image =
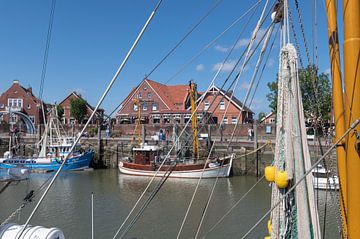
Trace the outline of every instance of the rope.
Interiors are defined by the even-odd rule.
[[[51,187],[64,166],[68,159],[71,153],[74,149],[76,145],[79,141],[85,130],[93,118],[100,106],[106,96],[112,87],[116,80],[129,58],[135,48],[139,42],[145,31],[152,19],[161,4],[162,0],[159,0],[157,4],[137,37],[118,69],[108,85],[105,91],[99,100],[96,106],[88,120],[78,136],[77,137],[70,149],[69,152],[56,172],[54,176],[37,204],[31,213],[22,229],[18,238],[20,238],[35,213]]]
[[[177,235],[177,239],[180,238],[180,235],[182,231],[184,225],[188,216],[189,212],[194,200],[196,194],[200,184],[200,182],[204,173],[204,171],[206,167],[206,163],[205,163],[203,168],[199,179],[198,179],[196,187],[194,191],[191,199],[186,212],[184,217],[180,228]],[[209,158],[214,147],[215,143],[211,145],[212,146],[208,155],[208,159],[206,160],[209,160]],[[220,170],[220,168],[218,172],[219,174]]]
[[[244,234],[241,238],[243,239],[247,237],[267,216],[269,214],[288,196],[306,177],[309,173],[311,173],[314,168],[333,150],[351,131],[360,123],[360,118],[357,119],[357,120],[352,123],[352,124],[342,136],[325,152],[323,156],[314,163],[299,179],[285,194],[281,195],[279,200],[276,202],[274,204],[254,225],[249,229],[247,233]]]
[[[272,143],[269,141],[267,142],[261,146],[254,150],[249,152],[250,153],[243,154],[238,157],[238,158],[245,157],[249,155],[253,154],[259,151],[263,148]]]
[[[43,58],[43,62],[42,69],[40,85],[39,94],[39,98],[41,102],[41,106],[43,119],[45,124],[46,124],[46,119],[44,110],[43,95],[44,84],[46,75],[47,65],[48,58],[50,45],[51,39],[52,30],[54,18],[56,2],[56,0],[52,0],[50,16],[48,29],[46,43],[45,50]]]
[[[265,176],[263,175],[243,196],[223,215],[208,231],[204,234],[203,239],[210,233],[225,219],[239,204],[259,183],[263,180]]]

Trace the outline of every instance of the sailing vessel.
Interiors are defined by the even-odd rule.
[[[69,158],[64,166],[64,170],[80,170],[88,168],[93,158],[94,153],[92,149],[83,150],[78,142],[74,150],[70,155],[69,151],[74,141],[74,137],[67,136],[61,126],[61,124],[57,116],[57,112],[55,107],[51,110],[49,119],[45,127],[44,133],[41,139],[37,144],[39,151],[39,155],[35,155],[32,157],[20,156],[16,154],[15,147],[9,146],[10,150],[5,152],[3,158],[0,158],[0,168],[12,168],[20,166],[34,170],[42,170],[53,171],[58,169],[63,161],[63,159],[69,155]],[[11,138],[16,138],[13,132]],[[10,140],[10,145],[13,140]]]
[[[193,158],[185,158],[178,154],[173,157],[164,156],[163,148],[157,145],[148,145],[141,141],[141,100],[136,100],[138,112],[138,116],[136,128],[138,132],[138,146],[131,149],[133,156],[125,158],[119,162],[118,167],[120,172],[125,174],[141,176],[150,176],[180,178],[209,178],[226,177],[230,176],[233,160],[236,154],[231,154],[225,157],[210,158],[209,156],[206,161],[198,159],[198,138],[196,110],[196,84],[192,81],[190,81],[190,98],[192,115],[191,124],[193,148],[192,152]]]

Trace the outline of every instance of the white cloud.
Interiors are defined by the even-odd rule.
[[[222,52],[227,52],[228,50],[228,48],[220,45],[216,45],[215,48],[215,50]]]
[[[231,60],[229,61],[228,61],[224,64],[222,68],[222,72],[227,72],[231,71],[234,67],[236,63],[236,61],[235,60]],[[221,62],[214,64],[212,69],[214,70],[212,71],[218,71],[222,65],[222,62]]]
[[[267,63],[266,63],[268,68],[272,68],[274,66],[275,60],[272,58],[270,58]]]
[[[328,68],[323,72],[326,74],[330,75],[331,74],[331,70],[332,69]]]
[[[243,82],[240,86],[241,89],[249,89],[249,85],[250,86],[248,82]]]
[[[198,64],[196,67],[196,71],[203,71],[205,68],[206,67],[202,64]]]

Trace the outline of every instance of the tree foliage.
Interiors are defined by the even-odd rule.
[[[70,105],[71,104],[70,112],[71,116],[75,118],[78,123],[82,123],[87,113],[87,109],[86,105],[87,103],[84,99],[79,98],[75,99],[71,99]]]
[[[62,106],[58,105],[56,105],[56,109],[58,118],[60,120],[62,120],[64,113],[64,108],[63,110]]]
[[[325,122],[329,120],[329,114],[331,110],[331,85],[330,80],[328,74],[322,73],[318,74],[318,68],[312,65],[304,69],[299,69],[298,73],[303,105],[305,117],[315,118],[321,121]],[[269,82],[268,85],[270,93],[266,95],[269,102],[269,107],[271,108],[272,112],[276,112],[277,108],[277,93],[278,95],[277,83],[277,79],[273,82]]]
[[[258,115],[258,121],[262,121],[260,120],[262,119],[267,115],[263,112],[260,112]]]

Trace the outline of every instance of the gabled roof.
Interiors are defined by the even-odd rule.
[[[14,80],[12,85],[4,92],[0,95],[0,97],[1,97],[9,91],[12,87],[16,86],[21,90],[28,96],[36,103],[38,103],[42,101],[34,95],[32,91],[32,87],[26,88],[20,85],[19,81],[18,80]]]
[[[197,103],[199,103],[202,98],[206,96],[206,94],[208,94],[215,91],[216,92],[218,92],[233,104],[240,110],[241,110],[254,114],[254,112],[249,108],[245,105],[233,95],[231,98],[231,92],[227,92],[221,89],[221,91],[217,86],[213,85],[214,86],[210,87],[208,91],[200,94],[202,95],[198,98]],[[242,108],[243,106],[243,110]]]
[[[145,82],[151,87],[154,92],[160,99],[165,105],[169,111],[180,110],[185,109],[185,103],[188,96],[189,89],[189,85],[172,85],[168,86],[149,79],[145,79],[136,87],[132,89],[130,93],[120,105],[124,106],[129,103],[129,102]],[[117,112],[120,113],[121,109]]]
[[[93,107],[84,99],[76,92],[74,91],[72,91],[67,97],[58,104],[59,105],[63,104],[66,100],[72,96],[76,97],[77,98],[84,100],[86,102],[86,106],[89,110],[94,111],[94,107]],[[102,109],[98,109],[98,111],[104,110]]]

